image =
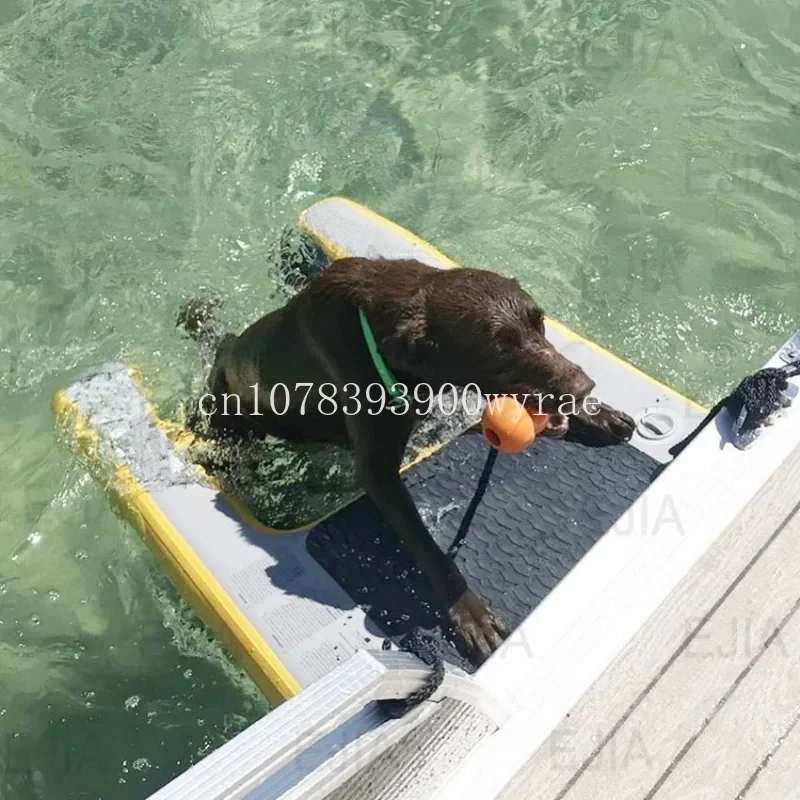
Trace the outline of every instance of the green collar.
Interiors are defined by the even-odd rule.
[[[359,307],[359,317],[364,338],[370,355],[377,372],[392,402],[397,403],[402,402],[405,394],[400,385],[379,352],[376,340],[363,309]]]

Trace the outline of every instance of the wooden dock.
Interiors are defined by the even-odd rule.
[[[786,800],[800,797],[800,522],[800,450],[796,449],[676,588],[671,595],[533,755],[501,795],[502,799],[561,800]]]

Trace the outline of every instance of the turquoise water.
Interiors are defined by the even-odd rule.
[[[672,385],[707,403],[770,353],[798,324],[800,301],[797,220],[800,210],[800,3],[796,0],[686,0],[682,2],[359,0],[299,3],[242,0],[4,0],[0,4],[0,593],[0,796],[4,798],[141,798],[266,711],[254,688],[180,601],[153,559],[68,449],[56,445],[49,399],[55,390],[82,369],[110,358],[139,363],[162,408],[169,414],[200,384],[197,354],[173,329],[174,312],[185,297],[212,289],[226,298],[225,317],[235,327],[280,303],[272,249],[281,228],[314,198],[341,192],[417,231],[460,262],[518,276],[552,314]]]

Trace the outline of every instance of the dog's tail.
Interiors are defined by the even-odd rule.
[[[223,333],[218,322],[215,317],[215,312],[220,304],[218,300],[203,298],[196,298],[188,301],[181,307],[176,320],[176,326],[185,330],[193,340],[199,344],[202,359],[210,365],[215,359],[216,352],[223,337]]]
[[[214,315],[215,310],[218,305],[217,301],[201,298],[196,298],[188,301],[181,307],[176,320],[176,326],[187,331],[192,339],[199,341],[207,335],[209,329],[213,327]]]

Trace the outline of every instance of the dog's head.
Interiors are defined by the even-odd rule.
[[[441,272],[424,286],[404,314],[402,322],[384,344],[391,361],[399,368],[419,381],[438,386],[448,382],[460,386],[476,384],[482,393],[528,395],[528,406],[554,413],[571,398],[578,406],[593,389],[594,383],[581,368],[557,352],[546,339],[543,312],[531,296],[515,281],[484,270],[458,269]]]

